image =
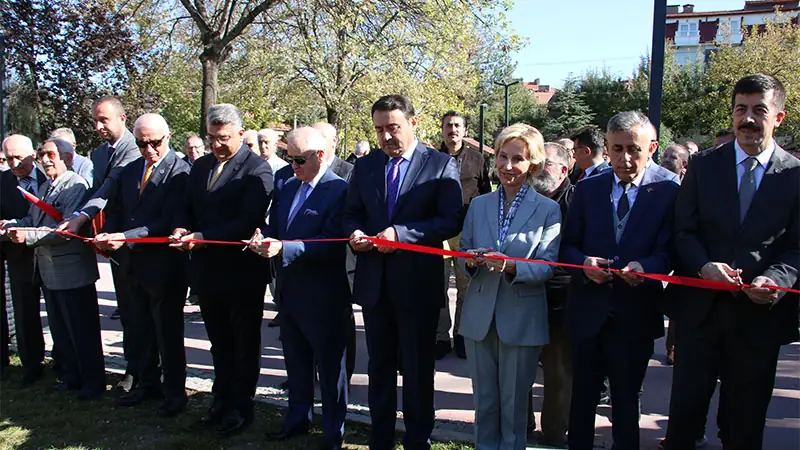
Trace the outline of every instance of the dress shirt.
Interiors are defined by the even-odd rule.
[[[584,169],[584,173],[583,178],[588,178],[600,164],[602,164],[602,162],[598,164],[597,164],[590,167],[585,170]]]
[[[418,141],[415,139],[412,144],[400,157],[404,160],[400,162],[398,180],[398,192],[398,197],[406,174],[410,165],[411,160],[417,145],[418,145]],[[392,158],[390,157],[386,164],[385,169],[385,180],[387,180],[391,169],[391,164]]]
[[[173,150],[169,149],[168,150],[153,166],[152,170],[154,173],[158,166],[166,157],[166,156]],[[147,170],[147,166],[148,164],[146,159],[142,171],[142,175],[140,176],[140,180],[144,180],[144,176]],[[152,179],[152,171],[151,173],[151,177]]]
[[[301,199],[300,194],[301,189],[299,187],[295,194],[289,210],[290,215],[293,210],[297,207],[302,208],[302,203],[309,197],[320,180],[328,169],[327,165],[323,162],[317,175],[308,183],[309,187],[305,194],[305,197]],[[285,267],[290,264],[283,253],[281,259],[282,261],[282,266]],[[295,221],[301,213],[298,211],[295,215]]]
[[[629,202],[629,211],[632,210],[637,196],[639,187],[646,170],[646,167],[637,177],[632,180],[627,194]],[[619,183],[622,181],[615,173],[613,177],[614,181],[614,185],[612,187],[611,199],[613,204],[613,210],[616,215],[619,202],[624,191],[622,187]]]
[[[38,196],[38,191],[39,185],[37,175],[37,168],[35,165],[27,177],[32,180],[27,187],[26,191],[34,195]],[[18,178],[18,185],[22,186],[20,183],[23,179]],[[25,196],[21,192],[20,195]]]
[[[756,189],[757,191],[776,146],[773,138],[772,146],[755,156],[758,163],[753,171]],[[745,169],[743,162],[751,156],[745,152],[736,140],[734,145],[735,149],[737,182],[737,191],[741,184],[741,179]]]

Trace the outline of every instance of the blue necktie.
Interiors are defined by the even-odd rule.
[[[744,170],[740,182],[739,194],[740,210],[740,222],[743,222],[749,209],[751,203],[757,189],[755,177],[755,169],[758,165],[758,160],[753,157],[748,157],[743,163]]]
[[[295,217],[297,213],[306,199],[307,194],[310,188],[310,183],[303,182],[297,194],[297,200],[290,212],[287,223],[287,228],[291,224]]]
[[[399,189],[400,171],[400,165],[402,161],[402,157],[391,158],[389,171],[387,177],[386,185],[387,197],[387,206],[389,219],[391,220],[393,216],[394,208],[396,204]]]

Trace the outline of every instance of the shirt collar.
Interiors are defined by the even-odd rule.
[[[411,161],[413,154],[418,144],[418,140],[416,138],[412,143],[410,147],[400,156],[405,159],[409,162]]]
[[[770,147],[755,156],[756,159],[762,167],[766,168],[774,152],[776,144],[774,138]],[[740,164],[752,155],[747,154],[739,144],[737,138],[734,142],[736,161],[736,165]]]
[[[638,188],[641,184],[641,182],[648,167],[644,167],[646,168],[640,172],[631,182],[631,188],[635,187]],[[622,180],[614,173],[614,177],[615,185],[619,185],[619,184]]]
[[[119,147],[118,146],[123,138],[125,134],[124,132],[123,134],[117,141],[112,144],[109,144],[110,147],[115,150]]]
[[[171,147],[153,166],[154,171],[161,163],[170,153],[172,151]],[[145,168],[147,167],[147,163],[145,160]]]
[[[38,184],[37,168],[34,166],[28,176],[24,178],[29,178],[34,181],[33,182]],[[21,182],[21,179],[17,179],[20,180]]]
[[[317,175],[309,182],[308,183],[310,187],[311,190],[313,190],[327,171],[328,169],[328,165],[323,162],[320,167],[320,169]]]

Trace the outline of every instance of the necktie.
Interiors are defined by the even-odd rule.
[[[224,162],[219,162],[210,179],[207,188],[208,189],[210,190],[218,179],[222,172],[225,165],[227,161],[222,161]]]
[[[757,188],[755,180],[755,169],[759,163],[755,157],[749,157],[743,162],[744,170],[740,182],[739,195],[740,217],[740,223],[744,220]]]
[[[617,216],[620,221],[626,216],[630,209],[630,207],[628,195],[628,191],[630,187],[631,183],[629,182],[620,181],[619,184],[623,191],[623,192],[618,203],[617,212]]]
[[[387,176],[386,186],[387,196],[387,204],[388,214],[390,221],[393,216],[394,208],[396,204],[399,189],[400,169],[400,165],[402,161],[402,157],[395,157],[390,160],[390,165],[389,172]]]
[[[290,212],[287,223],[287,227],[291,224],[295,217],[297,213],[300,209],[306,198],[310,189],[310,183],[303,182],[300,187],[297,194],[297,200],[294,205]]]
[[[147,164],[147,165],[141,184],[139,192],[139,196],[141,196],[151,176],[154,166],[153,164]]]

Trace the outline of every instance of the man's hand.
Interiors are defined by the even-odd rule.
[[[21,244],[25,242],[26,231],[21,229],[14,229],[7,232],[10,239],[14,243]]]
[[[779,291],[770,288],[770,286],[777,286],[777,284],[770,278],[763,276],[759,276],[752,280],[749,288],[744,288],[743,291],[755,304],[773,304],[778,298]]]
[[[700,273],[703,279],[714,281],[731,283],[735,284],[740,281],[741,270],[731,268],[728,264],[724,263],[709,262],[702,267]]]
[[[257,228],[253,237],[248,245],[249,249],[260,256],[268,258],[273,258],[281,253],[283,245],[281,241],[271,238],[264,238],[261,234],[261,230]]]
[[[640,263],[636,261],[630,261],[625,267],[621,269],[621,273],[618,275],[629,285],[635,287],[642,283],[645,280],[640,276],[634,274],[636,273],[643,273],[644,269]]]
[[[125,243],[121,241],[127,238],[125,236],[123,233],[101,233],[94,238],[94,242],[98,249],[106,251],[115,251],[122,247]]]
[[[74,234],[78,234],[81,229],[85,223],[89,221],[88,217],[82,214],[78,214],[78,215],[70,219],[64,220],[57,226],[56,231],[65,231]]]
[[[203,244],[191,242],[186,242],[190,240],[204,240],[202,233],[193,233],[184,228],[176,228],[169,237],[171,242],[168,246],[183,251],[189,251],[203,246]]]
[[[474,268],[484,265],[485,261],[482,257],[486,252],[486,249],[481,248],[479,249],[471,249],[464,251],[467,253],[474,256],[473,257],[465,259],[465,264],[467,267]]]
[[[356,230],[351,234],[349,243],[351,247],[354,251],[361,252],[366,252],[374,248],[374,244],[366,238],[366,235],[360,230]]]
[[[376,238],[385,240],[393,242],[397,242],[397,235],[396,231],[393,227],[389,227],[383,231],[376,236]],[[382,253],[386,254],[394,252],[395,250],[394,248],[387,246],[376,246],[377,250]]]
[[[604,270],[588,269],[584,269],[584,275],[592,281],[598,284],[606,283],[612,279],[612,274],[609,272]],[[604,269],[608,268],[611,263],[611,261],[607,259],[596,257],[587,257],[583,263],[584,266],[600,268]]]

